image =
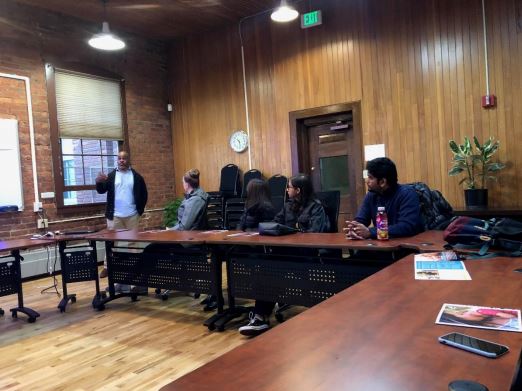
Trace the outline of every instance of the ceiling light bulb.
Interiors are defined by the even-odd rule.
[[[123,49],[125,47],[125,43],[121,39],[114,35],[110,33],[109,25],[108,22],[103,22],[102,27],[102,32],[94,35],[88,42],[90,46],[97,49],[110,51]]]
[[[288,22],[293,20],[297,18],[299,14],[297,10],[296,10],[292,7],[288,6],[285,0],[282,0],[280,6],[272,12],[271,17],[272,20],[278,22]]]

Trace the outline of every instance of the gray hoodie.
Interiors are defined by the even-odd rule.
[[[176,225],[168,229],[181,231],[188,230],[194,230],[200,228],[196,225],[201,221],[201,214],[207,212],[204,210],[208,196],[208,194],[200,188],[197,188],[185,196],[185,200],[181,204],[178,210],[178,220]]]

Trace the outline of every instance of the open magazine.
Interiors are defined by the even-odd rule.
[[[464,263],[458,259],[458,257],[456,253],[452,251],[445,251],[441,252],[437,252],[418,254],[414,255],[415,279],[420,280],[471,280],[471,277],[465,267]]]
[[[498,330],[507,331],[522,332],[521,311],[517,309],[508,309],[458,304],[448,304],[444,303],[437,317],[436,322],[438,324]]]

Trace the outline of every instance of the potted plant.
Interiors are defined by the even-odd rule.
[[[475,135],[473,138],[473,145],[468,137],[464,137],[464,144],[458,145],[454,140],[450,140],[449,145],[453,154],[452,165],[448,173],[451,177],[464,173],[464,177],[458,184],[464,183],[465,187],[465,199],[466,207],[472,209],[478,209],[487,207],[488,200],[487,185],[487,181],[491,179],[496,180],[495,174],[506,166],[503,163],[493,162],[492,159],[499,147],[499,141],[490,136],[482,146]]]
[[[164,213],[163,220],[165,227],[170,227],[174,226],[177,222],[177,214],[179,207],[181,204],[183,200],[182,198],[176,198],[176,199],[169,202],[167,204],[164,209]]]

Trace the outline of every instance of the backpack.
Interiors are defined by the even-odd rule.
[[[479,254],[483,255],[488,251],[490,247],[510,251],[512,256],[522,256],[522,222],[507,218],[496,221],[495,219],[487,220],[483,220],[466,216],[462,216],[457,218],[448,226],[444,232],[443,238],[450,244],[477,245],[481,246]]]
[[[419,199],[421,210],[421,215],[425,231],[426,230],[444,230],[450,223],[454,216],[452,207],[438,190],[431,190],[425,183],[419,182],[414,182],[407,185],[413,188],[419,197]]]

